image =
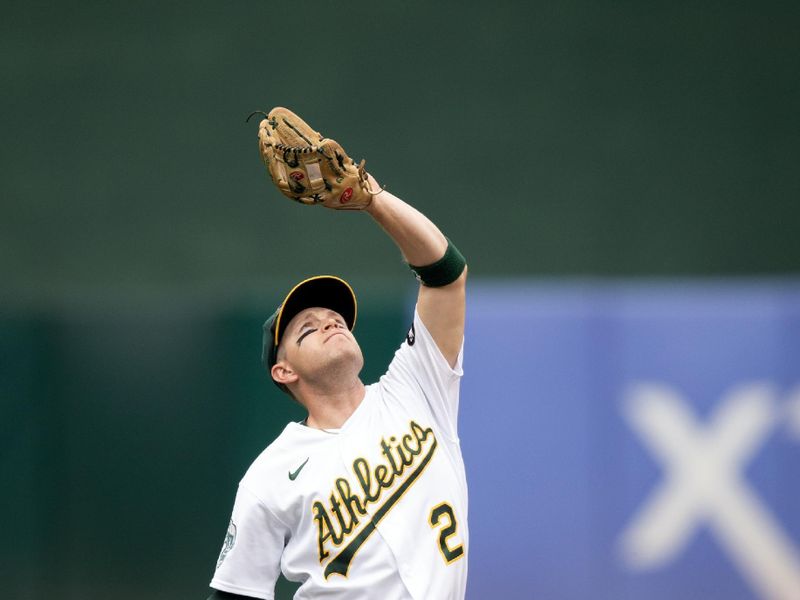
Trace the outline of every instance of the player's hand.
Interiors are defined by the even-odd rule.
[[[364,160],[357,164],[347,154],[339,143],[323,136],[290,110],[280,107],[272,109],[260,123],[258,134],[260,153],[274,183],[282,194],[295,201],[310,205],[321,204],[328,208],[339,210],[362,210],[370,204],[373,196],[380,188],[370,188]]]

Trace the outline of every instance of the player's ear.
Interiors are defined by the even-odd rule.
[[[298,379],[298,375],[285,360],[280,360],[271,368],[271,375],[273,379],[279,383],[286,385],[290,383],[295,383]]]

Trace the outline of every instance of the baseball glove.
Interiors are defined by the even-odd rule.
[[[258,131],[259,151],[274,183],[285,196],[300,203],[311,205],[321,204],[329,208],[340,210],[362,210],[371,203],[373,195],[381,190],[373,191],[370,187],[364,159],[357,165],[336,141],[324,137],[291,111],[281,107],[275,107],[268,114],[258,111],[251,114],[261,114],[267,117],[260,122]]]

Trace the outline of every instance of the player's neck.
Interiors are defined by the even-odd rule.
[[[318,391],[306,395],[303,402],[309,413],[306,422],[308,426],[319,429],[337,429],[341,427],[359,406],[363,400],[366,392],[364,384],[357,378],[353,385],[344,389],[332,391],[328,390],[324,392]]]

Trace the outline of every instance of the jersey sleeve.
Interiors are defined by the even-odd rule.
[[[460,382],[462,375],[463,342],[454,366],[451,367],[439,349],[415,308],[413,323],[406,339],[396,353],[386,374],[381,381],[386,390],[403,401],[413,401],[419,398],[426,404],[439,428],[453,440],[457,440],[457,418],[458,414]]]
[[[290,530],[268,509],[264,503],[245,487],[240,484],[235,501],[231,519],[210,587],[223,591],[266,600],[273,600],[275,586],[280,574],[281,555]]]

